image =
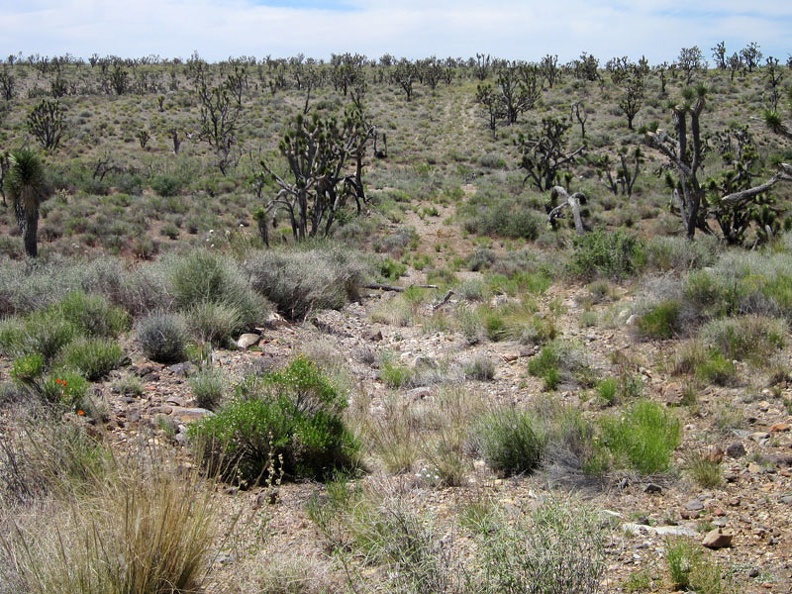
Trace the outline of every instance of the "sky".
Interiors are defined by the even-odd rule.
[[[560,63],[570,62],[585,52],[600,59],[602,66],[609,58],[626,56],[635,61],[644,56],[653,64],[675,61],[681,49],[698,46],[709,61],[715,44],[724,41],[729,55],[756,41],[765,57],[774,56],[784,63],[792,52],[792,1],[779,0],[500,0],[491,2],[468,0],[107,0],[0,0],[0,59],[17,53],[55,57],[67,54],[87,59],[93,54],[137,58],[148,56],[187,59],[195,52],[210,62],[245,56],[279,58],[299,55],[327,60],[332,54],[359,53],[375,60],[388,53],[397,58],[457,57],[466,59],[481,53],[504,59],[537,61],[547,54],[557,55]]]

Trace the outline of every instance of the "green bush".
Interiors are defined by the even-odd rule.
[[[87,403],[87,398],[90,385],[88,381],[79,373],[68,370],[61,370],[50,374],[42,384],[41,389],[42,394],[47,401],[60,404],[70,408],[84,410],[88,408]]]
[[[163,174],[161,175],[157,175],[151,178],[150,183],[151,188],[160,196],[165,197],[172,197],[178,195],[181,191],[183,184],[182,180],[172,175]]]
[[[492,412],[480,419],[473,430],[472,441],[474,446],[491,469],[502,477],[531,473],[540,466],[544,442],[536,433],[533,422],[528,413],[511,408],[504,408]]]
[[[48,362],[54,359],[62,350],[68,344],[78,335],[78,331],[74,324],[64,319],[60,313],[53,309],[34,312],[25,319],[25,335],[24,352],[39,352]]]
[[[720,594],[723,589],[721,570],[718,564],[711,561],[707,558],[704,550],[691,539],[687,537],[669,537],[665,544],[665,557],[674,590],[694,591],[703,594]]]
[[[186,314],[189,325],[198,336],[202,342],[208,343],[220,348],[228,348],[232,341],[245,327],[243,320],[243,314],[235,306],[223,303],[203,302],[195,305],[188,310]]]
[[[184,361],[187,357],[186,348],[188,340],[188,330],[183,315],[176,313],[155,312],[145,316],[137,323],[137,339],[141,346],[145,356],[154,361],[167,364]]]
[[[326,479],[338,471],[352,468],[359,445],[344,423],[342,413],[347,404],[346,400],[312,362],[304,358],[297,358],[285,368],[262,376],[251,377],[238,387],[234,400],[214,415],[190,426],[189,434],[196,445],[197,453],[210,472],[219,474],[226,481],[238,481],[249,486],[259,483],[276,470],[272,466],[274,459],[288,477]]]
[[[651,474],[667,470],[671,462],[671,455],[681,441],[681,426],[679,420],[657,403],[646,400],[641,400],[632,405],[624,414],[603,416],[600,421],[602,431],[601,443],[614,457],[617,462],[623,459],[632,467],[643,474]]]
[[[112,339],[102,338],[84,338],[80,337],[64,347],[59,358],[66,367],[74,369],[81,373],[88,381],[97,381],[103,379],[121,364],[123,357],[122,347]]]
[[[23,356],[14,360],[10,374],[15,381],[23,385],[30,386],[35,386],[44,372],[45,366],[45,359],[41,354],[37,353]]]
[[[598,277],[604,277],[617,279],[632,277],[643,268],[645,261],[644,247],[641,241],[620,228],[613,232],[602,230],[597,230],[575,238],[573,253],[568,264],[568,270],[572,275],[581,279],[588,280]]]
[[[103,337],[112,338],[116,337],[129,328],[129,315],[120,307],[111,305],[102,295],[88,295],[81,291],[75,291],[70,293],[60,301],[56,308],[66,321],[72,323],[82,335],[89,337]]]
[[[728,359],[747,360],[761,364],[766,362],[775,353],[785,345],[788,328],[784,320],[754,315],[737,317],[711,321],[701,328],[700,335],[703,342],[716,348]]]
[[[638,335],[642,338],[647,339],[668,339],[673,338],[683,329],[680,328],[681,318],[681,305],[677,300],[669,299],[656,304],[652,306],[646,311],[638,315],[635,327]]]

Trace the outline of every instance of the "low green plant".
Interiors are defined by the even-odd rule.
[[[629,407],[622,415],[606,415],[600,419],[601,433],[601,443],[617,462],[622,459],[642,474],[652,474],[665,471],[670,467],[672,453],[679,445],[681,438],[681,423],[670,411],[664,409],[658,404],[648,400],[639,400]]]
[[[45,362],[44,358],[41,354],[35,353],[17,358],[13,362],[10,374],[13,380],[25,386],[36,386],[45,371]]]
[[[87,337],[101,337],[114,338],[118,336],[129,328],[129,315],[120,307],[110,304],[103,295],[89,295],[81,291],[74,291],[65,296],[55,307],[67,322],[72,322],[79,333]]]
[[[346,399],[310,360],[301,357],[294,360],[284,369],[248,378],[237,388],[234,400],[214,414],[190,426],[189,435],[196,447],[196,454],[210,473],[217,474],[225,480],[249,486],[260,484],[266,477],[271,453],[283,460],[282,468],[287,478],[307,478],[326,479],[339,470],[354,468],[359,444],[343,421],[342,413],[347,404]]]
[[[121,346],[113,340],[105,338],[78,338],[67,345],[62,351],[60,359],[65,367],[77,370],[81,374],[90,381],[97,381],[105,378],[109,373],[120,365],[124,355]]]
[[[681,329],[680,325],[681,321],[680,315],[681,305],[677,300],[669,299],[660,302],[650,307],[645,311],[638,315],[635,327],[638,335],[642,338],[647,339],[668,339],[673,338],[680,333]]]
[[[243,313],[236,307],[230,304],[205,301],[194,305],[186,311],[186,317],[190,326],[201,342],[210,344],[219,348],[227,348],[236,337],[245,327]]]
[[[645,263],[645,255],[643,245],[640,240],[620,228],[613,232],[598,229],[594,231],[575,238],[573,252],[567,265],[569,273],[578,278],[589,280],[599,277],[612,278],[627,278],[633,276],[641,270]]]
[[[391,388],[399,388],[409,386],[415,381],[415,373],[413,369],[406,365],[401,363],[393,358],[385,356],[381,363],[379,373],[379,378],[387,386]]]
[[[688,453],[685,460],[685,470],[698,485],[704,488],[712,488],[721,485],[723,481],[723,471],[720,462],[713,458],[702,455],[702,451],[694,450]]]
[[[50,402],[61,404],[67,407],[84,411],[87,407],[86,402],[90,385],[88,381],[80,374],[76,372],[65,369],[50,374],[43,382],[41,386],[41,392],[45,399]]]
[[[705,554],[704,550],[688,537],[669,537],[665,544],[665,556],[672,587],[676,590],[690,590],[703,594],[720,594],[723,590],[721,570],[718,564],[709,560]]]
[[[781,319],[755,315],[735,317],[711,321],[701,328],[700,335],[705,343],[718,349],[727,359],[746,360],[759,364],[764,364],[770,359],[772,355],[784,346],[788,330],[786,322]]]
[[[228,381],[221,369],[209,367],[200,369],[197,374],[189,378],[189,384],[198,407],[213,410],[217,409],[221,402],[225,392]]]
[[[534,419],[526,412],[509,407],[494,410],[486,414],[476,422],[472,431],[471,443],[487,464],[497,475],[504,477],[532,473],[540,466],[544,445],[544,441],[534,428]]]
[[[597,396],[600,401],[607,405],[611,405],[615,403],[619,387],[617,378],[610,377],[602,380],[597,383],[596,390]]]

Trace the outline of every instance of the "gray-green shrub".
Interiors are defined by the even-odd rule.
[[[153,312],[140,319],[137,324],[137,339],[146,357],[160,363],[176,363],[186,360],[187,356],[186,349],[189,337],[189,332],[183,315],[178,313],[158,312]]]
[[[544,442],[534,429],[534,422],[529,413],[509,407],[495,410],[487,414],[475,424],[470,442],[492,470],[500,476],[505,477],[531,473],[538,468],[541,462]]]

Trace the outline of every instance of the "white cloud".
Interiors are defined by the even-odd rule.
[[[326,10],[273,7],[242,0],[141,0],[124,2],[103,0],[34,0],[24,3],[0,0],[0,35],[5,53],[55,55],[70,54],[87,57],[93,53],[138,57],[155,53],[163,57],[187,57],[195,50],[210,61],[239,55],[274,56],[304,55],[327,58],[331,53],[356,52],[376,58],[386,53],[413,58],[435,55],[467,58],[483,51],[499,57],[535,60],[547,53],[558,54],[562,61],[572,60],[585,50],[604,61],[614,56],[647,57],[653,62],[674,60],[682,47],[698,45],[708,57],[712,46],[724,39],[728,51],[736,51],[755,40],[765,53],[785,60],[792,45],[792,7],[774,0],[755,0],[747,8],[744,0],[699,0],[691,13],[691,3],[678,0],[551,0],[543,2],[504,0],[495,3],[467,0],[401,0],[347,0],[348,10]]]

